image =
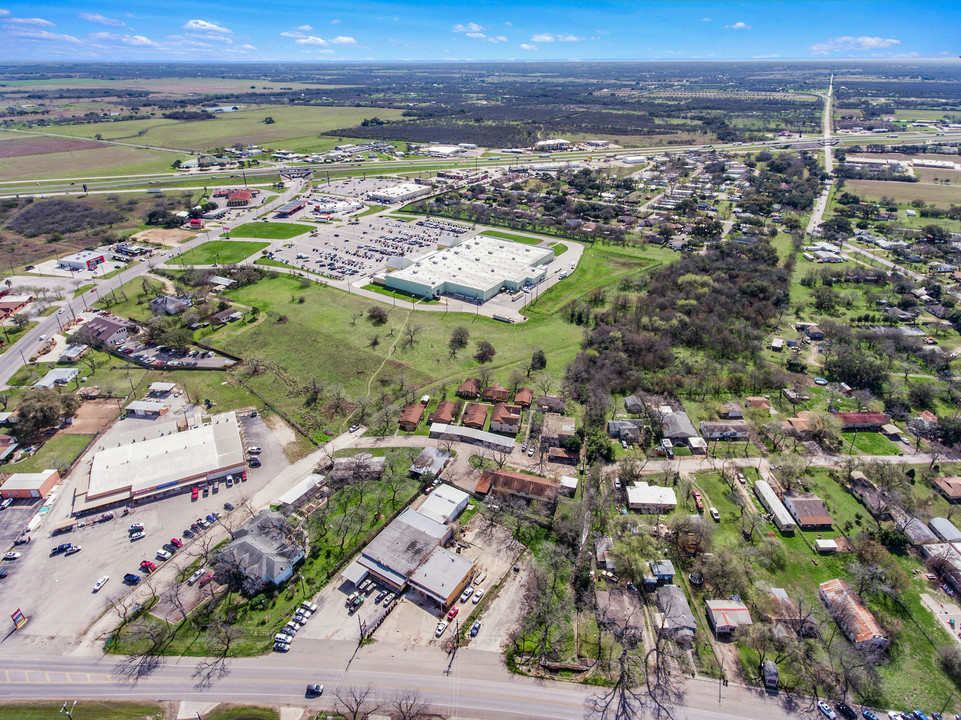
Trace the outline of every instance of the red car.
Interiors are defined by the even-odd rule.
[[[183,542],[180,539],[176,538],[171,538],[170,540],[170,544],[177,548],[181,548],[183,546]]]
[[[449,621],[453,620],[456,615],[458,614],[459,610],[459,608],[455,606],[451,608],[451,609],[447,615],[447,620]]]
[[[191,492],[191,500],[194,501],[198,500],[199,494],[199,488],[195,487],[194,487]]]
[[[213,577],[213,573],[209,573],[200,579],[199,584],[202,587],[211,581]]]
[[[156,564],[148,560],[143,560],[140,564],[141,569],[145,570],[149,573],[155,571],[157,567]]]

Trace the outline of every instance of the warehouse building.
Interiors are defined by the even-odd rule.
[[[455,245],[432,252],[385,276],[384,284],[389,288],[418,296],[434,298],[444,294],[464,297],[483,302],[504,290],[516,291],[540,282],[546,277],[547,266],[554,258],[554,250],[482,236],[476,236]]]
[[[47,469],[40,472],[32,473],[14,473],[7,477],[0,488],[0,498],[46,498],[50,492],[60,479],[59,472],[55,469]]]
[[[58,266],[62,268],[74,271],[79,270],[92,270],[105,261],[105,257],[103,253],[90,250],[85,250],[74,254],[66,256],[58,260]]]
[[[102,449],[94,455],[89,475],[81,481],[74,499],[74,514],[82,514],[121,504],[138,504],[182,492],[195,484],[223,479],[229,474],[240,474],[246,471],[245,455],[235,414],[231,412],[214,417],[211,421],[198,427],[137,442]]]
[[[401,184],[379,190],[373,191],[368,194],[368,199],[373,202],[389,204],[408,202],[419,197],[430,194],[431,190],[430,186],[424,186],[414,183],[401,183]]]
[[[767,511],[770,513],[775,524],[782,533],[793,533],[796,528],[795,520],[770,486],[768,482],[763,480],[758,480],[754,486],[755,493]]]

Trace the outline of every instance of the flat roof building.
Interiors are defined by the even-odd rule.
[[[439,249],[410,262],[406,267],[387,273],[383,279],[387,287],[418,296],[435,297],[445,294],[467,297],[482,302],[489,299],[504,289],[516,291],[526,286],[532,286],[546,277],[546,266],[554,259],[554,250],[483,236],[476,236],[449,247]]]
[[[708,620],[717,635],[732,633],[741,627],[753,625],[749,610],[743,602],[723,599],[706,600],[705,607]]]
[[[424,448],[415,460],[409,470],[410,473],[419,477],[428,473],[432,474],[435,478],[439,476],[444,469],[451,456],[450,453],[439,448],[429,446]]]
[[[816,495],[810,493],[786,492],[782,497],[783,504],[791,514],[802,529],[817,528],[829,528],[833,525],[833,521],[823,501]]]
[[[437,522],[448,523],[454,520],[467,507],[470,496],[465,492],[445,483],[437,486],[416,511]]]
[[[65,269],[74,270],[92,270],[105,261],[104,253],[91,250],[84,250],[71,255],[68,255],[58,260],[58,266]]]
[[[957,542],[961,541],[961,532],[949,519],[940,517],[930,519],[928,524],[932,531],[937,535],[940,540],[947,542]]]
[[[432,438],[448,438],[458,441],[475,444],[497,450],[508,452],[512,450],[515,444],[514,439],[493,433],[466,427],[432,422],[429,435]]]
[[[436,547],[427,558],[412,574],[409,581],[411,586],[441,606],[446,607],[452,604],[468,583],[473,572],[474,562],[462,554],[457,554],[441,547]]]
[[[788,533],[793,533],[797,527],[794,518],[774,492],[767,481],[759,480],[754,484],[754,489],[755,493],[765,508],[770,513],[775,524],[781,532]]]
[[[677,506],[676,492],[672,488],[650,485],[646,482],[641,481],[627,487],[628,507],[641,513],[658,514],[673,511]]]
[[[75,514],[131,501],[135,503],[177,493],[196,482],[211,482],[246,470],[245,454],[235,414],[231,412],[215,417],[208,423],[180,432],[100,450],[94,456],[89,475],[78,488],[74,503]]]
[[[406,202],[431,193],[431,187],[409,182],[374,191],[368,194],[368,199],[374,202],[378,202],[388,204]]]
[[[45,498],[61,478],[57,469],[47,469],[40,472],[32,473],[16,473],[9,475],[0,487],[0,498]]]

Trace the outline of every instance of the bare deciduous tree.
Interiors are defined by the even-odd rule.
[[[380,709],[381,704],[374,699],[372,686],[363,687],[355,686],[343,686],[336,688],[333,692],[335,711],[347,720],[368,720],[369,717]]]
[[[422,720],[428,716],[429,712],[429,705],[417,689],[408,689],[391,698],[388,704],[389,712],[394,720]]]

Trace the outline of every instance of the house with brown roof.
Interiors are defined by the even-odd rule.
[[[398,422],[401,429],[407,431],[411,431],[415,430],[421,419],[424,413],[425,408],[420,402],[410,404],[404,407]]]
[[[536,407],[539,412],[550,412],[563,413],[565,409],[566,405],[564,398],[550,395],[541,395],[536,400]]]
[[[509,405],[505,403],[497,403],[493,409],[491,415],[490,431],[514,435],[518,433],[520,429],[521,413],[521,407],[518,405]]]
[[[531,389],[527,388],[520,388],[515,392],[514,404],[526,408],[530,407],[533,401],[533,393]]]
[[[749,438],[750,434],[748,423],[742,420],[731,420],[727,421],[701,421],[700,426],[701,436],[706,440],[745,440]]]
[[[871,412],[832,412],[841,422],[843,431],[856,430],[860,430],[876,432],[880,431],[883,426],[889,422],[889,418],[885,413]]]
[[[924,410],[918,414],[918,421],[922,428],[929,431],[936,429],[938,426],[939,421],[936,415],[930,411]]]
[[[84,325],[93,335],[96,339],[106,345],[118,345],[132,335],[136,335],[139,331],[136,325],[120,318],[109,317],[95,317]]]
[[[453,415],[457,404],[453,401],[440,401],[435,411],[428,415],[428,420],[433,423],[434,422],[449,424],[453,422]]]
[[[490,402],[507,402],[509,398],[510,394],[509,390],[501,386],[500,383],[495,382],[483,391],[483,399]]]
[[[782,424],[782,426],[786,433],[805,440],[811,436],[814,415],[812,411],[802,410],[797,413],[796,417],[786,419]]]
[[[551,447],[548,452],[548,461],[561,464],[576,465],[580,459],[579,453],[564,448],[556,447]]]
[[[247,206],[250,202],[253,194],[248,190],[235,190],[228,195],[227,202],[227,206],[230,207]]]
[[[961,500],[961,478],[954,476],[949,477],[941,477],[934,479],[934,485],[936,490],[950,502],[957,503]]]
[[[781,501],[802,529],[831,528],[833,521],[823,501],[817,496],[811,493],[785,492]]]
[[[772,408],[770,400],[767,398],[759,396],[745,397],[745,405],[750,408],[754,407],[766,409],[770,411]]]
[[[842,579],[834,579],[820,584],[819,595],[843,633],[858,649],[873,648],[886,649],[890,643],[879,623],[850,585]]]
[[[464,383],[458,386],[456,393],[459,397],[470,398],[476,398],[480,395],[481,389],[481,381],[476,378],[468,378]]]
[[[560,485],[557,480],[544,478],[514,471],[500,469],[492,470],[488,469],[483,472],[475,488],[475,492],[479,494],[495,493],[513,495],[526,498],[551,502],[557,498]]]
[[[739,419],[743,418],[743,408],[738,402],[723,402],[720,417],[724,419]]]
[[[488,411],[488,406],[474,403],[468,405],[464,417],[463,424],[468,427],[476,429],[483,429],[487,419]]]

